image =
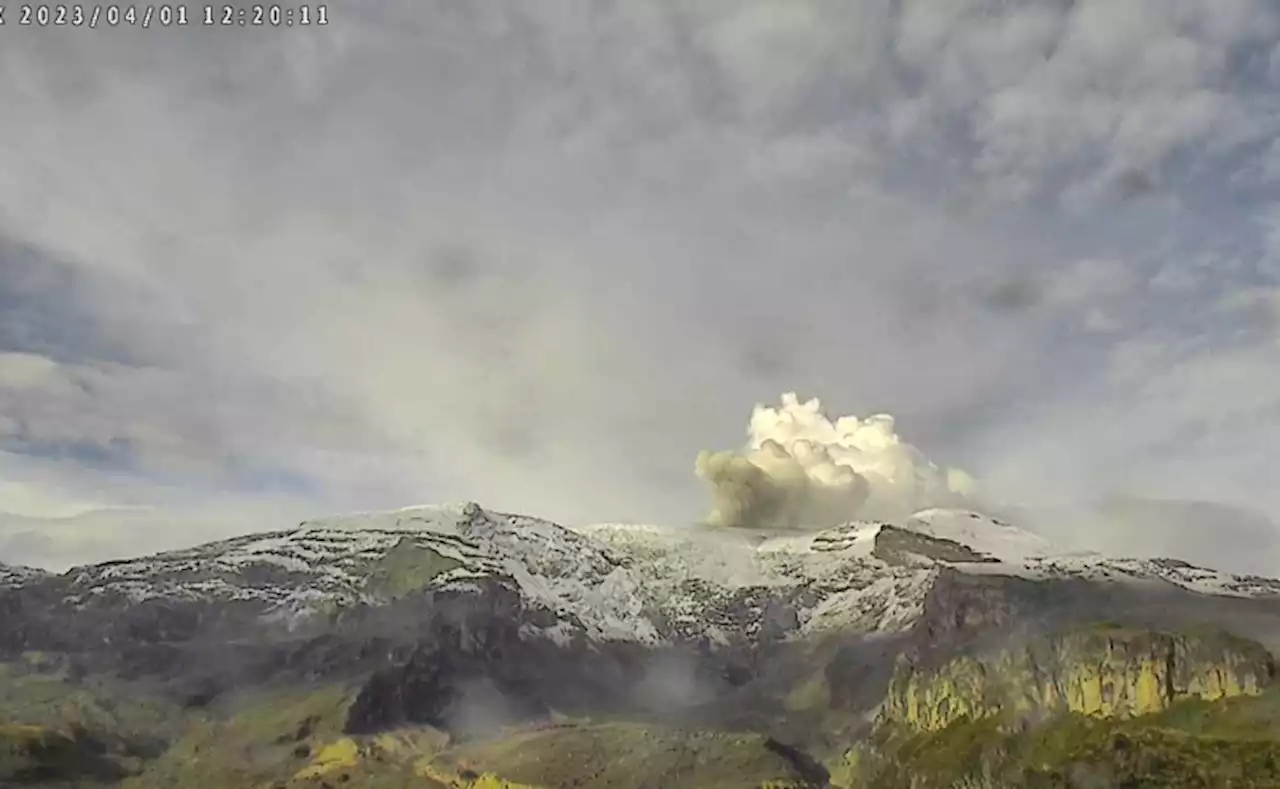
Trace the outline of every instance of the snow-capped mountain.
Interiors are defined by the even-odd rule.
[[[734,535],[640,526],[604,525],[575,530],[535,518],[487,512],[474,504],[414,508],[309,521],[292,530],[239,537],[186,550],[77,568],[66,574],[66,603],[81,606],[109,598],[141,603],[148,600],[257,603],[266,617],[295,619],[345,606],[386,604],[402,591],[405,581],[391,576],[411,574],[422,587],[439,592],[468,592],[484,579],[516,591],[527,606],[556,615],[544,634],[559,640],[580,634],[591,640],[624,640],[650,644],[702,639],[715,643],[754,637],[769,621],[784,631],[853,626],[872,630],[901,628],[910,622],[933,570],[927,563],[899,568],[873,558],[877,524],[856,524],[805,537],[781,537],[753,543]]]
[[[798,638],[834,631],[892,633],[907,630],[920,618],[939,573],[1155,586],[1205,595],[1264,598],[1280,597],[1280,581],[1222,573],[1166,559],[1108,559],[1097,555],[1063,554],[1042,537],[974,511],[931,509],[898,524],[859,521],[812,533],[775,533],[615,524],[570,528],[534,518],[490,512],[470,503],[453,506],[428,506],[307,521],[296,528],[221,541],[179,551],[76,568],[59,577],[24,568],[0,567],[0,587],[55,586],[63,604],[78,611],[151,603],[229,605],[290,629],[337,611],[385,606],[410,593],[477,594],[493,584],[514,594],[530,615],[523,632],[566,644],[576,639],[656,645],[682,643],[727,644]]]
[[[810,743],[847,742],[891,699],[908,705],[911,692],[891,696],[902,665],[922,676],[950,660],[1019,642],[1038,668],[1119,659],[1125,673],[1145,659],[1167,665],[1140,636],[1130,648],[1098,628],[1104,623],[1142,633],[1220,628],[1269,648],[1280,647],[1280,580],[1232,575],[1163,559],[1121,559],[1067,552],[1009,522],[962,510],[929,509],[899,523],[857,521],[814,532],[613,524],[570,528],[540,519],[492,512],[470,503],[341,516],[140,558],[81,566],[61,574],[0,565],[0,661],[74,684],[86,677],[142,688],[147,697],[183,710],[235,709],[246,696],[273,699],[288,689],[339,694],[346,700],[328,724],[355,738],[421,725],[462,736],[480,719],[541,726],[565,719],[654,719],[696,728],[765,731]],[[1069,654],[1059,636],[1073,632],[1100,637],[1099,653]],[[1214,677],[1236,665],[1208,656],[1201,667]],[[287,731],[269,738],[287,755],[292,735]],[[301,719],[289,731],[309,730]]]

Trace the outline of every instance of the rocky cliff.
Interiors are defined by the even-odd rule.
[[[1274,679],[1275,665],[1272,656],[1256,643],[1220,633],[1171,634],[1104,623],[1067,633],[1041,636],[1014,647],[979,655],[961,655],[936,668],[914,666],[908,659],[900,660],[879,713],[881,720],[898,723],[919,731],[937,731],[959,720],[1004,716],[1044,717],[1069,712],[1098,717],[1132,717],[1161,712],[1186,699],[1212,700],[1260,693]]]
[[[806,787],[892,781],[884,758],[909,741],[917,756],[976,724],[995,742],[1019,727],[1051,727],[1064,718],[1144,721],[1200,699],[1267,698],[1273,670],[1266,648],[1280,631],[1280,581],[1224,574],[1171,561],[1053,555],[1044,541],[979,513],[934,510],[900,524],[854,523],[817,533],[761,533],[609,524],[577,529],[467,504],[327,519],[166,554],[79,568],[60,575],[27,570],[0,572],[0,725],[14,726],[0,782],[49,787],[103,776],[133,789],[167,786],[252,787],[399,786]],[[41,754],[82,752],[79,776],[49,772]]]

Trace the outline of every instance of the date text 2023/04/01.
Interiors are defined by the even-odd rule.
[[[184,4],[30,4],[10,5],[0,4],[0,26],[51,27],[182,27],[189,26],[222,27],[299,27],[327,25],[329,21],[328,7],[323,4],[188,5]]]

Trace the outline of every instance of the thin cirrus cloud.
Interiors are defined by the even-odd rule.
[[[1277,436],[1276,323],[1263,294],[1278,284],[1276,129],[1280,128],[1280,15],[1267,0],[836,2],[835,0],[332,4],[326,28],[51,31],[4,38],[0,151],[0,509],[35,517],[115,504],[220,512],[229,531],[244,530],[235,513],[326,510],[466,498],[555,518],[692,520],[707,507],[692,465],[700,449],[741,445],[743,418],[784,391],[820,396],[833,414],[893,412],[897,431],[939,464],[963,468],[1000,501],[1071,500],[1112,493],[1210,497],[1255,507],[1275,506],[1264,461]],[[97,551],[131,551],[167,544],[150,530],[134,541],[125,522],[98,528]]]

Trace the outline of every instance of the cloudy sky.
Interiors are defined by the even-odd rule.
[[[692,466],[699,449],[739,446],[752,406],[788,391],[819,397],[833,414],[893,412],[900,433],[936,461],[965,469],[1000,501],[1053,502],[1116,494],[1208,499],[1262,509],[1280,507],[1274,452],[1280,444],[1280,9],[1271,0],[542,0],[331,2],[326,28],[93,30],[0,28],[0,509],[9,513],[9,553],[126,552],[194,540],[201,526],[40,528],[41,520],[108,506],[169,508],[241,524],[244,519],[459,499],[566,520],[694,520],[708,505]]]

